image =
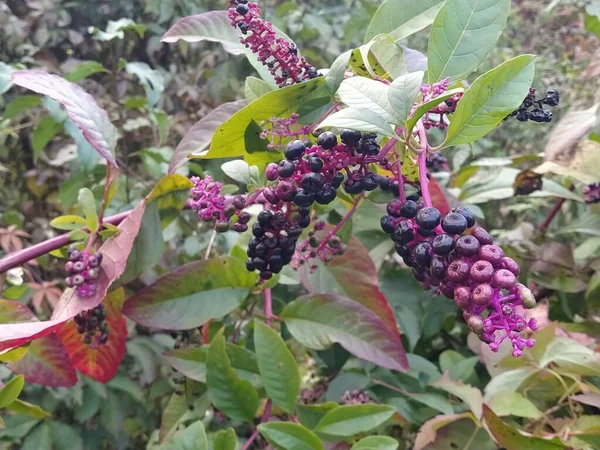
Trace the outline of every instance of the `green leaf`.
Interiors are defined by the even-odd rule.
[[[54,219],[50,222],[50,226],[57,229],[62,230],[70,231],[75,230],[79,230],[85,228],[87,224],[86,220],[82,217],[74,215],[67,215],[65,216],[60,216]]]
[[[33,429],[27,436],[23,442],[20,450],[52,450],[53,446],[52,437],[50,426],[48,421],[44,421]]]
[[[57,449],[84,450],[83,430],[76,426],[57,421],[50,421],[50,427],[52,438],[53,448]]]
[[[268,93],[273,90],[271,86],[267,83],[261,79],[251,76],[246,78],[244,90],[245,97],[247,101],[251,102]]]
[[[424,73],[419,71],[407,74],[395,79],[389,89],[388,95],[390,104],[395,111],[398,118],[401,120],[400,125],[404,125],[412,109],[414,103],[419,93],[423,79]]]
[[[558,450],[565,449],[566,446],[562,443],[558,437],[551,439],[545,439],[525,434],[519,430],[510,426],[505,423],[485,404],[483,407],[484,418],[491,433],[499,444],[509,450]]]
[[[122,313],[137,323],[146,326],[172,330],[183,330],[197,327],[212,319],[219,319],[237,308],[241,302],[255,285],[256,275],[245,271],[244,261],[229,257],[221,257],[208,260],[196,261],[180,267],[155,281],[154,283],[139,291],[125,303]]]
[[[458,381],[450,380],[447,372],[441,379],[431,384],[431,386],[445,391],[459,398],[468,405],[477,420],[481,419],[482,411],[483,398],[480,390],[476,388]]]
[[[249,381],[238,378],[231,364],[226,352],[226,346],[225,339],[222,333],[213,339],[210,345],[207,356],[207,382],[209,394],[215,407],[232,419],[252,422],[259,404],[259,399],[258,394]]]
[[[386,34],[381,34],[374,37],[372,41],[360,48],[363,58],[368,55],[367,60],[369,64],[373,57],[381,67],[385,73],[387,78],[394,79],[407,73],[407,69],[403,49],[392,37]]]
[[[364,132],[372,132],[384,135],[390,137],[396,137],[389,123],[379,115],[369,110],[361,109],[346,108],[329,116],[321,123],[320,128],[332,127],[337,128],[348,128]]]
[[[18,414],[25,414],[35,418],[43,419],[44,418],[51,417],[50,413],[42,409],[40,406],[28,403],[17,399],[6,408]]]
[[[529,400],[525,398],[522,394],[515,392],[505,392],[501,393],[498,393],[488,400],[487,404],[494,412],[497,416],[514,416],[535,419],[542,417],[543,413]]]
[[[294,356],[288,348],[280,335],[271,328],[259,322],[255,322],[254,340],[257,357],[261,375],[267,395],[273,400],[273,404],[291,414],[299,394],[301,381],[297,365]]]
[[[273,445],[280,450],[323,450],[324,446],[320,439],[312,432],[303,426],[299,424],[288,422],[268,422],[258,426],[260,433]]]
[[[99,224],[94,195],[90,189],[86,188],[79,189],[78,200],[78,204],[82,209],[84,213],[87,228],[92,234],[98,231]]]
[[[23,358],[27,353],[29,349],[30,343],[25,344],[25,345],[18,347],[5,351],[0,354],[0,362],[8,363],[17,361]],[[4,291],[3,296],[9,298],[6,294],[7,291],[15,287],[15,286]]]
[[[437,97],[422,104],[418,106],[410,117],[406,122],[406,134],[410,134],[416,124],[420,118],[433,108],[434,108],[449,98],[459,93],[464,92],[464,89],[460,88],[449,90]]]
[[[343,103],[349,107],[358,110],[368,110],[379,116],[388,123],[393,123],[397,118],[388,98],[389,85],[364,77],[353,77],[343,81],[338,91],[338,95]]]
[[[42,116],[42,117],[35,128],[32,134],[32,147],[34,151],[34,155],[37,157],[41,152],[55,136],[63,130],[63,122],[56,122],[49,114]]]
[[[18,397],[22,390],[24,386],[24,375],[19,375],[14,378],[7,383],[0,391],[0,408],[5,408],[12,404]]]
[[[370,431],[381,425],[392,417],[397,410],[389,405],[366,404],[362,405],[349,405],[341,406],[326,414],[316,427],[315,431],[331,436],[342,437],[350,437],[362,433]]]
[[[484,59],[494,47],[505,26],[511,5],[511,0],[446,0],[436,17],[433,24],[429,40],[428,51],[428,77],[430,84],[439,81],[446,77],[453,81],[459,80],[470,74]]]
[[[497,450],[498,448],[492,440],[485,428],[478,425],[470,412],[450,415],[440,415],[433,418],[424,423],[419,432],[416,438],[415,445],[413,450]]]
[[[350,58],[353,51],[349,50],[348,51],[339,56],[333,63],[330,68],[328,72],[325,76],[326,80],[326,84],[329,90],[332,95],[336,94],[341,84],[344,79],[345,73],[348,68],[350,63]]]
[[[326,403],[304,405],[300,403],[296,406],[300,422],[305,426],[311,429],[315,428],[323,417],[330,411],[339,407],[338,403],[332,402],[324,402]]]
[[[260,141],[260,136],[262,129],[258,124],[263,121],[268,122],[271,117],[288,117],[293,113],[298,112],[303,105],[308,104],[314,99],[329,95],[324,77],[319,77],[309,81],[269,92],[231,116],[227,121],[219,126],[216,130],[209,150],[197,156],[204,158],[225,158],[241,156],[259,158],[268,158],[281,154],[263,149],[256,149],[247,145],[248,142]]]
[[[162,414],[159,435],[160,441],[164,441],[170,434],[175,427],[181,423],[189,409],[185,396],[177,392],[172,394],[162,412]]]
[[[212,450],[236,450],[238,441],[234,428],[228,428],[228,429],[217,432],[214,438],[213,443]]]
[[[39,96],[31,95],[22,95],[17,97],[8,103],[5,108],[3,115],[5,119],[13,119],[28,109],[42,105],[41,104],[41,99]]]
[[[9,65],[3,62],[0,62],[0,95],[1,95],[8,91],[12,86],[11,74],[16,70]]]
[[[251,166],[246,162],[242,160],[232,160],[234,161],[229,161],[221,165],[221,170],[229,177],[240,184],[249,185],[255,185],[260,184],[260,174],[257,166]]]
[[[390,437],[384,436],[371,436],[364,438],[359,441],[351,447],[351,450],[396,450],[399,444],[396,440]]]
[[[109,72],[100,62],[96,61],[83,61],[74,67],[69,73],[65,75],[65,79],[71,82],[76,82],[88,77],[97,73],[107,73]]]
[[[317,294],[302,297],[287,305],[281,315],[293,337],[306,347],[318,350],[323,350],[336,342],[343,346],[346,350],[361,358],[387,368],[399,371],[405,371],[408,365],[404,351],[394,334],[377,314],[358,302],[336,295]]]
[[[469,144],[489,133],[499,125],[506,116],[518,108],[527,94],[534,76],[534,55],[523,55],[507,61],[477,78],[464,94],[451,120],[445,141],[443,145],[445,147],[463,144]]]
[[[162,73],[157,70],[152,69],[147,63],[138,61],[134,62],[128,62],[125,67],[126,72],[137,77],[140,83],[144,88],[149,106],[153,107],[158,103],[161,94],[164,90],[164,85],[165,81]]]
[[[555,338],[548,346],[544,355],[540,361],[540,367],[546,367],[553,364],[566,373],[588,376],[600,376],[600,357],[597,352],[581,344],[574,340],[566,338]]]
[[[169,449],[176,450],[209,450],[207,437],[204,425],[202,421],[196,421],[190,425],[183,431],[175,435],[173,439],[169,443]]]
[[[373,17],[368,27],[364,40],[365,43],[369,42],[372,38],[381,33],[389,34],[396,41],[403,39],[417,32],[431,24],[443,3],[443,0],[423,0],[419,1],[409,0],[386,0],[380,6]]]

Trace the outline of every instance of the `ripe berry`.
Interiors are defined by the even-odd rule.
[[[264,230],[260,223],[256,222],[253,226],[252,228],[252,232],[255,237],[262,237],[264,234]]]
[[[265,271],[261,271],[259,275],[262,280],[268,280],[272,278],[273,274],[273,272],[266,270]]]
[[[468,208],[464,206],[460,206],[453,210],[456,213],[460,214],[466,219],[467,223],[467,228],[470,228],[474,226],[476,222],[476,218],[472,211]]]
[[[424,207],[417,213],[416,220],[418,226],[426,230],[432,230],[440,224],[441,217],[440,213],[436,208],[432,207]]]
[[[410,254],[410,250],[407,246],[400,244],[396,244],[395,249],[397,254],[402,257],[405,258],[409,256]]]
[[[467,261],[461,260],[456,260],[449,265],[446,271],[446,278],[450,281],[457,282],[461,282],[466,280],[469,275],[470,265]]]
[[[431,253],[432,247],[430,243],[423,241],[416,245],[413,250],[413,257],[415,261],[419,266],[424,267],[429,267],[431,260]]]
[[[260,212],[257,219],[259,224],[263,226],[266,226],[272,221],[273,217],[273,213],[270,211],[266,211],[266,210]]]
[[[403,205],[400,200],[392,200],[387,206],[387,212],[390,216],[398,218],[402,216],[402,213],[401,213]]]
[[[309,193],[315,193],[319,191],[323,188],[324,184],[324,177],[320,173],[316,173],[308,173],[303,176],[301,183],[304,190]]]
[[[309,167],[312,172],[320,172],[324,165],[324,161],[320,158],[316,156],[310,156],[308,159],[308,163]]]
[[[358,194],[362,192],[363,190],[362,182],[360,180],[356,180],[348,179],[344,184],[344,189],[347,193],[352,194]]]
[[[414,233],[410,225],[406,222],[400,222],[396,227],[396,228],[392,234],[392,240],[397,243],[405,244],[411,242],[414,238]]]
[[[327,131],[320,134],[317,140],[317,145],[321,146],[323,149],[328,150],[332,149],[338,142],[337,137],[334,133]]]
[[[490,262],[494,266],[498,266],[504,256],[504,253],[501,248],[496,245],[483,245],[479,250],[478,254],[479,258]]]
[[[348,129],[345,129],[341,131],[340,136],[344,144],[355,147],[360,140],[362,136],[361,132],[359,131],[352,130]]]
[[[283,160],[279,163],[278,172],[279,177],[285,178],[289,177],[293,175],[296,167],[294,163],[288,160]]]
[[[450,234],[455,234],[460,235],[466,230],[467,226],[467,220],[462,214],[451,212],[446,215],[442,221],[441,225],[444,230],[445,231]]]
[[[418,210],[418,206],[416,202],[412,200],[408,200],[403,204],[401,206],[400,211],[400,215],[403,217],[408,219],[413,218],[417,215]]]
[[[241,3],[236,7],[236,12],[241,15],[246,15],[249,11],[248,5]]]
[[[480,283],[486,282],[490,280],[494,274],[494,269],[492,265],[489,261],[479,260],[473,264],[470,270],[470,278],[474,281]]]
[[[302,189],[297,191],[293,201],[298,206],[310,206],[314,202],[315,198],[314,192],[313,194]]]
[[[475,288],[472,292],[472,300],[476,305],[483,306],[487,306],[489,303],[493,295],[493,288],[489,284],[485,283],[477,286]]]
[[[299,158],[303,155],[306,150],[306,146],[303,141],[297,140],[289,142],[284,151],[284,156],[289,160],[295,160]]]
[[[493,276],[493,282],[494,286],[504,289],[510,289],[515,286],[516,282],[516,278],[514,274],[508,270],[504,269],[500,269],[495,272]]]
[[[546,98],[542,101],[549,106],[558,106],[560,102],[560,95],[558,91],[554,90],[548,90],[546,96]]]
[[[457,239],[455,247],[458,254],[462,256],[473,256],[477,254],[480,248],[480,242],[475,238],[471,235],[465,235]]]
[[[371,191],[375,189],[379,186],[378,182],[375,179],[372,173],[369,173],[368,175],[363,178],[362,183],[363,188],[367,191]]]
[[[441,256],[446,255],[451,252],[454,248],[454,241],[452,237],[447,234],[439,234],[433,239],[432,244],[432,248],[434,253]]]
[[[337,194],[335,189],[331,186],[325,186],[321,191],[316,193],[315,198],[316,202],[320,204],[325,205],[330,203],[336,198]]]
[[[338,189],[341,185],[344,180],[344,176],[341,172],[337,172],[334,177],[331,183],[332,187],[333,187],[336,189]]]
[[[430,267],[431,276],[436,280],[440,281],[444,280],[447,267],[447,265],[443,257],[433,255],[431,262]]]
[[[480,227],[477,227],[472,230],[471,231],[471,236],[475,237],[478,240],[481,245],[486,245],[493,244],[493,239],[486,230]]]
[[[310,216],[301,216],[298,220],[298,225],[303,228],[306,228],[310,225],[311,221]]]

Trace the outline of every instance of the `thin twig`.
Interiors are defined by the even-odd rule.
[[[265,423],[269,419],[271,411],[272,403],[271,399],[268,399],[263,414],[261,418],[261,423]],[[258,427],[246,442],[241,448],[240,450],[248,450],[252,444],[258,436],[259,432]]]
[[[560,198],[548,214],[544,221],[540,226],[540,231],[543,235],[546,232],[550,224],[560,211],[566,200],[565,198]],[[569,187],[569,191],[573,191],[575,187],[572,183]]]
[[[205,255],[205,260],[208,260],[214,243],[217,235],[217,231],[213,229],[213,231],[210,239],[208,245]]]

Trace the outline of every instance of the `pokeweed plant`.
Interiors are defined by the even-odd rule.
[[[520,268],[479,224],[474,210],[450,203],[432,174],[448,166],[442,150],[475,142],[512,118],[522,122],[549,122],[561,96],[553,89],[539,97],[533,87],[535,55],[519,55],[478,76],[471,84],[466,81],[493,49],[506,23],[511,0],[425,0],[401,10],[402,2],[384,1],[368,29],[366,44],[343,54],[328,69],[318,70],[308,62],[294,42],[262,17],[259,4],[245,0],[232,0],[227,11],[215,11],[181,19],[163,36],[163,42],[217,40],[231,53],[245,54],[264,79],[246,85],[249,104],[232,103],[219,107],[189,130],[173,156],[168,173],[132,211],[104,218],[119,168],[114,153],[118,136],[107,115],[81,88],[55,75],[29,70],[12,72],[12,83],[57,100],[93,147],[107,161],[104,194],[99,204],[89,189],[81,189],[78,200],[84,215],[58,217],[51,225],[70,233],[10,255],[0,262],[1,273],[58,248],[65,261],[65,290],[49,321],[38,321],[33,313],[16,302],[4,301],[8,319],[0,328],[0,348],[10,368],[28,381],[53,386],[74,385],[78,371],[104,383],[112,378],[125,354],[126,318],[150,330],[183,332],[182,343],[164,355],[173,368],[187,377],[168,403],[159,439],[169,448],[208,448],[205,419],[181,429],[188,405],[179,398],[194,390],[210,402],[195,411],[213,411],[216,423],[230,418],[231,427],[210,435],[212,448],[233,449],[243,437],[243,448],[321,449],[326,448],[397,448],[399,442],[382,434],[406,421],[402,407],[379,401],[376,387],[404,393],[397,385],[399,374],[413,370],[406,352],[395,316],[377,282],[377,270],[366,249],[352,234],[354,215],[367,201],[375,205],[381,230],[388,235],[385,251],[393,250],[425,291],[456,304],[471,331],[495,353],[506,341],[514,358],[535,351],[536,320],[525,313],[537,304],[532,291],[518,280]],[[138,245],[151,245],[137,239],[145,211],[176,191],[190,192],[185,206],[219,233],[234,231],[241,235],[231,254],[182,265],[127,297],[124,275]],[[473,433],[466,448],[488,434],[504,448],[565,448],[561,440],[526,435],[500,420],[477,389],[445,376],[431,385],[462,400],[469,407],[458,412],[429,393],[414,394],[418,400],[458,420],[472,421]],[[339,402],[318,403],[337,371],[304,390],[297,355],[322,358],[353,355],[368,364],[369,380],[364,389],[345,390]],[[221,166],[224,173],[239,184],[244,193],[232,195],[227,186],[208,175],[189,179],[176,172],[189,158],[230,159]],[[412,66],[397,41],[431,24],[428,55]],[[435,424],[418,434],[414,449],[434,448]],[[292,301],[276,297],[278,284],[293,284],[297,278],[299,297]],[[35,408],[16,399],[19,392],[1,405],[19,411]],[[597,183],[584,191],[589,202],[597,201]],[[324,277],[334,278],[336,288],[324,289]],[[38,370],[37,357],[54,370]],[[194,343],[189,329],[200,336],[201,346]],[[490,438],[482,448],[496,448]]]

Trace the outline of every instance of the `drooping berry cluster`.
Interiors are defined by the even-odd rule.
[[[435,287],[437,291],[454,300],[457,306],[463,310],[465,319],[472,330],[495,351],[506,338],[512,341],[514,356],[520,355],[525,346],[533,346],[534,340],[521,338],[520,333],[528,328],[535,331],[536,327],[535,320],[526,321],[516,309],[521,306],[528,308],[535,306],[533,295],[523,286],[516,282],[521,269],[514,260],[505,256],[501,248],[493,244],[493,239],[482,227],[475,227],[475,216],[467,207],[459,207],[442,217],[438,209],[408,200],[403,203],[399,200],[393,200],[387,207],[388,214],[381,219],[382,230],[390,234],[396,245],[396,251],[412,270],[413,276],[427,288]]]
[[[539,123],[546,123],[552,121],[553,115],[551,111],[544,109],[544,105],[552,107],[558,106],[560,102],[560,95],[558,91],[554,90],[548,90],[544,98],[536,99],[536,89],[532,87],[529,91],[529,93],[519,108],[507,117],[515,117],[518,121],[525,122],[529,120]]]
[[[586,203],[591,204],[600,202],[600,183],[593,183],[586,186],[583,191],[584,198]]]
[[[233,226],[234,231],[243,232],[247,231],[250,215],[246,212],[240,211],[246,206],[243,197],[239,196],[229,200],[222,192],[222,184],[214,181],[212,177],[208,175],[203,179],[196,177],[192,177],[191,181],[194,185],[190,190],[190,198],[188,201],[188,205],[192,210],[196,211],[199,218],[206,222],[210,222],[215,221],[215,230],[219,232],[227,232],[231,227],[231,220],[235,215],[237,219]]]
[[[100,273],[100,265],[102,261],[102,253],[91,254],[86,251],[80,251],[74,247],[70,247],[68,251],[68,260],[65,266],[65,271],[68,275],[64,282],[69,287],[76,287],[76,295],[82,298],[87,298],[93,296],[96,292],[96,282]]]
[[[239,41],[257,55],[259,61],[268,68],[277,83],[280,87],[302,82],[319,76],[316,68],[310,65],[303,56],[299,56],[297,47],[294,43],[276,35],[276,31],[270,22],[261,19],[261,12],[258,4],[247,0],[231,0],[228,12],[232,27],[237,27],[243,35]]]
[[[259,271],[261,279],[268,280],[275,274],[280,272],[284,266],[290,263],[294,255],[298,238],[302,233],[302,229],[310,225],[310,209],[305,207],[293,208],[288,204],[285,209],[274,211],[264,210],[259,213],[257,221],[252,228],[253,237],[248,244],[246,267],[248,271]]]
[[[79,334],[83,335],[83,342],[88,345],[95,344],[105,344],[108,342],[109,330],[109,325],[106,319],[106,311],[103,305],[101,304],[90,310],[84,311],[74,317],[74,320],[77,326],[77,330]]]

